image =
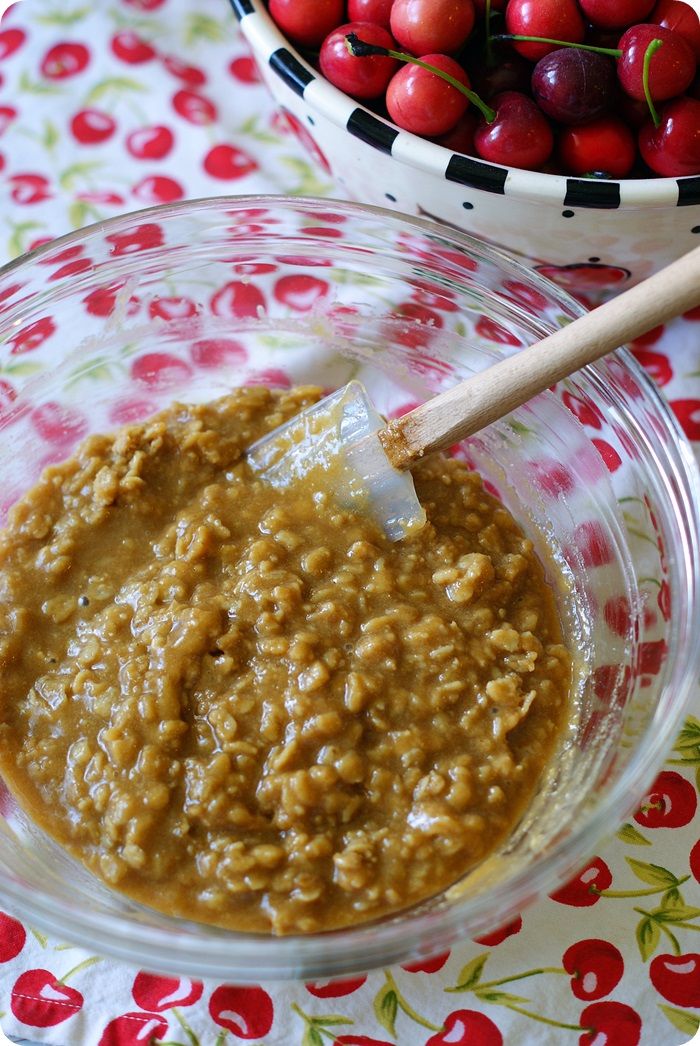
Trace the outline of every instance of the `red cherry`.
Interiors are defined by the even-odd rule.
[[[174,56],[166,56],[163,60],[164,67],[174,76],[190,86],[195,87],[200,86],[206,83],[207,77],[203,70],[198,67],[186,63]]]
[[[349,979],[342,979],[312,982],[306,984],[307,991],[314,996],[320,998],[333,998],[345,996],[354,992],[364,985],[367,979],[366,975]]]
[[[131,1012],[120,1016],[110,1021],[105,1028],[97,1046],[149,1046],[153,1043],[162,1041],[165,1037],[168,1030],[168,1022],[162,1015],[140,1012]]]
[[[94,109],[86,109],[76,113],[71,122],[71,130],[77,141],[83,144],[99,144],[111,138],[116,128],[116,123],[110,115],[100,110]]]
[[[57,269],[48,277],[48,281],[51,282],[71,276],[77,275],[82,272],[86,272],[92,268],[93,264],[91,260],[87,258],[78,258],[61,266]]]
[[[21,952],[26,941],[26,931],[20,922],[4,912],[0,912],[0,963],[4,963],[12,960]]]
[[[677,32],[686,39],[693,49],[697,59],[700,59],[700,19],[696,11],[687,3],[682,0],[658,0],[649,17],[648,21],[662,26]]]
[[[255,60],[249,55],[243,55],[232,60],[229,66],[229,70],[232,76],[241,83],[249,84],[253,84],[261,82],[260,74]]]
[[[515,919],[502,926],[493,932],[486,934],[474,939],[475,942],[488,947],[496,946],[512,935],[517,934],[522,928],[522,917],[518,915]]]
[[[283,133],[287,130],[291,130],[309,154],[327,173],[331,174],[331,168],[325,155],[302,122],[290,111],[282,107],[278,113],[280,120],[280,126],[284,128]],[[310,264],[327,265],[327,261],[315,259]],[[308,262],[304,262],[301,264],[309,264]]]
[[[678,828],[687,825],[694,817],[697,806],[697,797],[695,789],[688,780],[675,771],[661,771],[641,803],[639,811],[633,817],[641,826],[648,828]]]
[[[657,174],[669,177],[680,177],[700,173],[700,99],[682,97],[665,104],[660,113],[660,126],[656,128],[650,119],[639,131],[639,148],[645,162]]]
[[[292,382],[288,374],[278,368],[269,368],[251,372],[247,376],[245,383],[247,385],[263,385],[273,388],[292,388]]]
[[[571,945],[563,955],[562,964],[565,970],[572,975],[571,986],[572,992],[577,998],[585,1000],[596,1000],[608,995],[620,981],[624,972],[624,960],[618,948],[605,940],[595,939],[586,939]]]
[[[140,421],[154,414],[157,410],[157,405],[146,399],[126,398],[115,402],[109,410],[109,422],[115,425],[124,425]]]
[[[253,986],[222,985],[214,990],[209,1002],[209,1013],[216,1024],[230,1031],[238,1037],[246,1040],[259,1038],[266,1035],[272,1027],[274,1016],[273,1000],[261,987]]]
[[[562,887],[550,894],[551,899],[560,903],[576,907],[588,907],[596,904],[600,899],[600,891],[607,889],[612,885],[612,875],[608,866],[600,857],[594,857],[579,873]]]
[[[496,1024],[486,1015],[477,1011],[462,1009],[450,1013],[444,1020],[442,1030],[433,1035],[425,1042],[425,1046],[503,1046],[503,1036]]]
[[[350,21],[359,21],[370,22],[388,29],[390,25],[390,17],[394,0],[348,0],[347,11]]]
[[[221,180],[234,180],[242,178],[258,169],[258,165],[254,159],[242,150],[234,146],[226,144],[221,144],[212,148],[206,155],[204,161],[204,168],[209,175]]]
[[[132,987],[132,994],[135,1002],[142,1009],[158,1013],[174,1007],[183,1007],[193,1005],[201,998],[203,991],[202,982],[185,978],[157,976],[146,972],[138,972]]]
[[[574,531],[575,541],[578,548],[584,565],[588,567],[603,566],[613,561],[613,554],[602,526],[598,521],[586,521],[577,525]]]
[[[591,1029],[579,1037],[579,1046],[639,1046],[642,1023],[638,1014],[630,1006],[612,1001],[592,1003],[582,1011],[578,1022],[582,1027]]]
[[[577,418],[581,423],[596,429],[601,429],[602,425],[603,417],[598,407],[586,396],[565,392],[562,397],[563,403]]]
[[[21,29],[13,27],[0,31],[0,61],[8,58],[23,44],[26,38],[26,33]]]
[[[119,194],[109,190],[96,190],[92,191],[80,192],[75,195],[77,199],[110,206],[121,206],[125,203],[125,199]]]
[[[89,293],[83,300],[89,314],[100,317],[105,317],[111,315],[115,308],[118,291],[123,287],[124,283],[115,283],[105,287],[99,287]],[[138,299],[132,296],[127,305],[127,316],[133,315],[138,311],[139,305]]]
[[[105,239],[112,244],[110,253],[115,256],[120,256],[162,246],[163,242],[163,232],[161,226],[152,223],[137,226],[128,232],[108,235]]]
[[[389,49],[397,49],[390,33],[382,27],[362,22],[351,22],[340,26],[326,37],[320,50],[319,61],[321,72],[334,86],[358,99],[368,99],[377,97],[385,92],[389,82],[398,66],[398,62],[393,58],[381,56],[356,57],[348,50],[346,36],[350,33],[355,33],[361,41]]]
[[[489,124],[482,115],[478,122],[474,138],[475,148],[480,157],[491,162],[526,169],[536,169],[546,162],[552,152],[554,140],[550,124],[534,101],[526,95],[513,91],[506,91],[492,98],[490,103],[496,111],[496,119]]]
[[[215,121],[218,116],[217,108],[209,99],[202,95],[186,89],[182,89],[173,96],[172,104],[178,114],[189,122],[195,125],[206,125]]]
[[[438,136],[451,130],[466,110],[469,103],[465,95],[434,73],[413,64],[405,64],[392,78],[387,89],[386,104],[390,117],[399,127],[420,135]],[[461,65],[449,56],[438,54],[427,54],[420,57],[423,62],[448,73],[467,88],[471,83]]]
[[[10,337],[9,341],[12,346],[11,354],[16,355],[25,353],[36,349],[55,332],[56,328],[53,319],[49,317],[44,317],[22,328]]]
[[[424,973],[431,974],[440,970],[446,963],[450,956],[450,952],[446,951],[427,959],[419,960],[402,965],[402,969],[412,973]]]
[[[157,53],[154,47],[132,30],[126,29],[115,34],[111,41],[111,48],[116,57],[127,64],[140,64],[152,60]]]
[[[662,954],[655,957],[650,964],[649,974],[652,983],[658,992],[670,1002],[683,1007],[700,1007],[700,953],[687,953],[680,955]]]
[[[148,307],[149,315],[154,318],[159,318],[168,321],[185,319],[197,315],[199,310],[195,302],[186,297],[179,296],[171,297],[156,297],[151,300]]]
[[[159,175],[147,177],[135,185],[132,189],[133,195],[141,201],[149,204],[168,203],[183,199],[185,192],[180,183],[169,177]]]
[[[657,640],[640,643],[638,655],[637,673],[642,674],[655,675],[659,672],[668,652],[668,649],[665,640]]]
[[[298,312],[310,312],[318,302],[329,294],[330,286],[327,281],[307,274],[283,276],[275,284],[273,293],[276,300]]]
[[[50,1027],[60,1024],[76,1014],[81,1010],[84,1000],[80,992],[62,983],[49,971],[42,969],[34,969],[22,973],[14,984],[11,994],[11,1010],[15,1017],[24,1024],[33,1027]]]
[[[630,606],[627,598],[623,596],[608,599],[604,607],[604,618],[611,631],[620,636],[625,636],[629,635],[631,624]]]
[[[138,10],[147,11],[155,10],[163,5],[167,0],[123,0],[123,2]]]
[[[11,123],[17,116],[17,111],[14,107],[8,106],[0,106],[0,135],[2,135],[7,129]]]
[[[133,131],[127,136],[126,143],[128,152],[137,159],[145,159],[149,160],[165,158],[171,151],[174,144],[174,137],[169,128],[163,125],[155,125],[141,128]]]
[[[413,54],[441,53],[452,54],[460,50],[471,33],[475,22],[475,12],[472,0],[394,0],[390,16],[391,33],[403,48]]]
[[[63,447],[70,447],[79,441],[86,433],[88,429],[88,423],[84,416],[75,410],[54,402],[47,402],[33,409],[30,416],[32,424],[39,435],[47,442]]]
[[[697,840],[690,852],[689,858],[691,871],[695,879],[700,883],[700,839]]]
[[[622,464],[622,460],[618,452],[611,444],[604,440],[594,437],[591,441],[598,451],[602,458],[605,465],[609,472],[614,473]]]
[[[6,421],[14,412],[13,405],[17,397],[17,392],[10,382],[0,378],[0,418]],[[2,935],[0,933],[0,940]]]
[[[682,399],[671,401],[670,405],[688,439],[695,441],[700,441],[700,399]]]
[[[657,604],[664,620],[666,621],[670,620],[671,614],[671,590],[668,581],[663,581],[659,589],[657,597]]]
[[[318,47],[329,33],[343,21],[344,9],[344,0],[269,0],[269,14],[285,35],[295,42],[305,47]]]
[[[659,386],[663,386],[669,383],[673,377],[673,371],[670,360],[666,355],[641,348],[633,346],[632,350],[633,354],[638,361],[647,371]]]
[[[31,173],[22,173],[11,176],[9,180],[12,187],[11,198],[20,205],[29,205],[41,202],[51,197],[49,182],[44,176]]]
[[[634,137],[628,126],[621,120],[614,116],[606,115],[582,125],[568,126],[562,129],[559,139],[559,158],[567,173],[580,176],[596,173],[613,178],[623,178],[631,171],[636,158],[636,149]]]
[[[474,135],[477,124],[477,113],[472,109],[468,109],[451,130],[435,139],[438,144],[452,152],[473,155],[475,151],[474,142]]]
[[[624,28],[643,21],[653,8],[655,0],[578,0],[579,5],[587,19],[596,27],[604,29],[617,29]]]
[[[640,24],[632,27],[623,34],[618,45],[622,53],[617,63],[618,80],[624,91],[637,100],[644,100],[643,71],[644,56],[652,40],[662,40],[662,46],[652,56],[649,62],[649,90],[654,101],[663,101],[681,94],[693,81],[696,71],[695,55],[691,46],[681,34],[654,24]]]
[[[51,47],[44,57],[41,63],[41,71],[44,77],[54,80],[62,80],[78,74],[86,68],[90,59],[90,54],[87,48],[82,43],[62,42]]]
[[[548,458],[543,458],[528,463],[528,470],[531,474],[539,490],[551,497],[557,497],[569,493],[574,489],[575,483],[573,475],[565,465]]]
[[[180,385],[192,377],[192,371],[188,363],[178,357],[162,352],[152,352],[136,358],[133,362],[130,369],[131,377],[139,383],[153,389],[161,390]]]
[[[561,41],[577,43],[583,42],[585,34],[585,24],[575,0],[509,0],[506,10],[506,29],[508,34],[544,37]],[[556,48],[556,45],[527,42],[513,42],[514,48],[526,58],[535,62]]]
[[[213,295],[210,301],[210,306],[213,313],[219,316],[238,318],[257,317],[260,311],[264,311],[266,306],[265,298],[262,293],[253,283],[240,281],[232,281],[221,288]]]

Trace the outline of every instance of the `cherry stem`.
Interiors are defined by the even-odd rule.
[[[72,968],[65,974],[60,979],[58,983],[65,984],[71,976],[79,972],[102,961],[101,957],[91,957],[84,960]]]
[[[491,988],[546,973],[567,975],[567,971],[559,967],[544,967],[533,969],[513,976],[491,981],[477,983],[479,984],[474,986],[480,990],[483,988]]]
[[[291,1003],[291,1009],[299,1015],[305,1023],[308,1029],[313,1029],[319,1034],[327,1037],[335,1042],[338,1035],[327,1028],[323,1026],[323,1018],[313,1017],[305,1013],[296,1003]],[[345,1022],[352,1025],[352,1019]]]
[[[503,1003],[507,1008],[522,1015],[550,1026],[567,1030],[572,1030],[582,1032],[588,1032],[592,1033],[593,1029],[586,1028],[582,1026],[560,1022],[555,1020],[525,1009],[512,1003]]]
[[[618,49],[607,48],[542,37],[513,34],[500,34],[492,39],[500,41],[516,41],[542,43],[554,45],[567,48],[573,48],[584,50],[617,58],[622,57],[622,51]]]
[[[491,108],[474,92],[448,73],[408,54],[365,42],[359,39],[355,33],[350,33],[345,36],[347,49],[354,57],[364,57],[375,56],[390,57],[402,62],[415,65],[428,71],[438,76],[460,92],[481,112],[488,124],[493,123],[496,118],[496,111]]]
[[[191,1045],[192,1046],[201,1046],[199,1040],[177,1007],[172,1007],[172,1012],[178,1022],[181,1026]]]
[[[420,1015],[407,1001],[400,990],[395,979],[389,970],[384,970],[387,985],[393,990],[396,996],[397,1003],[401,1010],[415,1022],[429,1030],[436,1032],[442,1032],[444,1025],[435,1025]]]
[[[653,101],[651,94],[649,81],[650,65],[651,59],[663,44],[662,40],[655,38],[649,44],[644,54],[642,78],[644,93],[653,123],[658,128],[661,122]]]

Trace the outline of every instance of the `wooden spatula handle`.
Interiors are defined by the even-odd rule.
[[[389,425],[379,434],[390,461],[398,468],[405,468],[428,451],[442,449],[478,431],[507,414],[553,384],[652,328],[700,304],[700,251],[699,247],[642,282],[533,345],[501,361],[432,399]]]

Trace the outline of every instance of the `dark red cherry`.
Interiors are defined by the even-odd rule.
[[[475,148],[480,157],[491,162],[526,169],[537,169],[548,160],[553,148],[553,133],[549,123],[534,101],[526,95],[510,91],[496,96],[491,102],[496,112],[495,120],[488,124],[483,116],[479,120],[475,134]]]
[[[578,124],[599,116],[610,106],[616,84],[615,69],[611,59],[602,55],[573,48],[561,48],[540,59],[532,73],[532,93],[540,108],[553,119],[566,124]]]
[[[607,29],[621,29],[643,21],[650,13],[654,5],[655,0],[579,0],[579,5],[587,19],[596,27]]]
[[[700,19],[696,11],[688,4],[680,0],[658,0],[649,17],[649,22],[654,23],[679,33],[689,42],[695,53],[696,59],[700,60]]]
[[[685,97],[681,97],[668,102],[660,111],[661,124],[657,129],[650,119],[640,130],[638,142],[642,157],[649,167],[658,175],[669,177],[678,177],[700,174],[700,99]]]

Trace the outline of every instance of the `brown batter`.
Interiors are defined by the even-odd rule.
[[[274,393],[257,386],[203,406],[174,406],[149,422],[85,440],[71,460],[46,470],[37,486],[16,505],[0,538],[0,770],[33,819],[110,885],[159,910],[225,927],[282,934],[319,931],[374,918],[438,893],[499,845],[524,810],[566,718],[571,667],[543,569],[515,521],[461,462],[435,455],[419,463],[413,474],[430,522],[413,537],[392,545],[366,518],[338,509],[325,489],[274,490],[252,474],[243,457],[247,445],[319,397],[317,388]]]

